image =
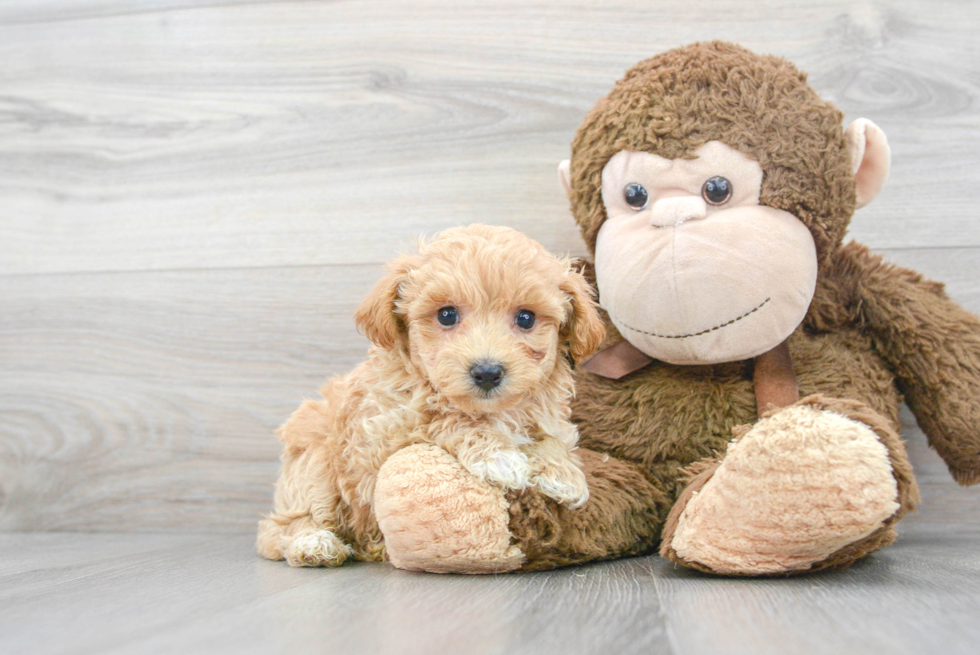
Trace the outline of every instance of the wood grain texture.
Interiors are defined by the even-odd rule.
[[[325,378],[353,367],[364,355],[368,343],[356,333],[350,313],[380,273],[379,266],[56,275],[0,277],[0,501],[0,529],[240,529],[268,510],[279,450],[272,432],[305,397],[313,397]]]
[[[949,283],[950,294],[973,311],[980,311],[980,187],[972,181],[980,159],[978,5],[969,3],[815,1],[808,6],[614,1],[600,5],[551,2],[312,2],[21,0],[0,5],[0,317],[0,530],[242,531],[268,508],[278,449],[271,432],[325,377],[348,370],[362,358],[366,343],[355,331],[349,315],[388,259],[420,233],[475,220],[513,225],[558,251],[583,249],[553,173],[584,113],[633,62],[676,44],[723,37],[757,49],[785,54],[811,73],[814,86],[853,116],[868,115],[890,133],[895,157],[892,179],[879,199],[855,218],[852,235],[882,249],[893,259]],[[977,497],[952,486],[940,464],[930,459],[924,471],[964,507]]]
[[[0,556],[5,559],[26,550],[34,552],[36,560],[15,573],[0,573],[0,652],[32,652],[110,653],[237,652],[293,653],[328,650],[332,653],[482,653],[663,652],[667,645],[656,588],[649,583],[650,563],[638,561],[619,566],[590,568],[562,574],[494,577],[440,576],[400,572],[387,565],[352,566],[334,570],[294,569],[258,558],[248,537],[176,537],[160,535],[128,535],[0,534]],[[56,562],[65,550],[74,550],[70,562]],[[637,584],[638,573],[648,584]]]
[[[543,573],[479,577],[408,573],[382,564],[353,564],[337,569],[296,569],[257,558],[247,536],[98,535],[58,533],[0,534],[0,653],[55,653],[295,653],[299,652],[432,654],[452,652],[486,654],[670,653],[678,655],[756,653],[838,655],[852,653],[973,655],[979,639],[980,531],[917,525],[913,519],[904,525],[899,543],[845,571],[791,579],[734,580],[701,575],[652,556]]]
[[[20,0],[0,10],[0,273],[212,268],[381,262],[416,234],[472,221],[512,224],[557,250],[582,249],[555,180],[555,168],[586,111],[632,63],[669,47],[700,39],[723,38],[786,56],[808,71],[815,87],[853,117],[868,115],[890,135],[895,157],[892,179],[881,199],[859,214],[853,233],[875,247],[980,245],[976,219],[980,188],[973,180],[980,140],[980,49],[975,34],[980,5],[970,2],[824,0],[810,3],[620,1],[600,4],[534,0],[482,3],[423,1],[244,2]]]

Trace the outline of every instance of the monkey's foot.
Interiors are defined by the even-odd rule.
[[[862,403],[811,396],[791,406],[769,414],[750,427],[739,428],[722,460],[701,462],[697,472],[670,512],[663,535],[660,553],[668,559],[699,570],[728,575],[768,575],[810,572],[826,568],[841,568],[895,540],[894,523],[918,501],[918,492],[901,439],[886,421]]]
[[[374,494],[375,514],[384,537],[387,555],[393,565],[402,569],[434,572],[491,573],[511,571],[521,567],[525,554],[513,543],[509,525],[509,505],[503,489],[478,480],[464,469],[455,458],[438,446],[414,445],[397,452],[386,461],[379,471]]]

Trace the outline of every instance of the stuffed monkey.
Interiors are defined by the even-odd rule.
[[[374,503],[390,561],[401,568],[444,571],[533,570],[651,552],[693,569],[728,575],[777,575],[843,567],[895,540],[895,523],[918,502],[917,486],[899,432],[898,408],[903,397],[959,484],[980,482],[980,321],[947,298],[941,285],[883,261],[858,243],[841,244],[853,210],[873,200],[888,174],[890,154],[884,133],[862,118],[843,128],[841,111],[818,97],[792,63],[714,41],[671,50],[635,65],[589,113],[572,142],[571,160],[558,168],[576,221],[595,262],[590,269],[610,333],[600,354],[576,368],[577,395],[573,409],[592,498],[579,510],[558,506],[533,489],[511,493],[467,480],[451,457],[421,445],[397,453],[383,466]]]

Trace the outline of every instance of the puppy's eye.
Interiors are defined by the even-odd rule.
[[[519,310],[515,318],[515,324],[523,330],[529,330],[535,325],[535,314],[528,310]]]
[[[437,313],[437,321],[442,325],[446,327],[450,327],[458,323],[459,317],[457,309],[451,306],[447,306],[439,309]]]
[[[647,190],[641,185],[637,183],[629,183],[624,189],[624,198],[629,206],[636,210],[640,210],[646,207],[648,203],[649,197]]]
[[[705,181],[702,187],[702,197],[709,205],[720,205],[725,203],[731,198],[733,191],[731,182],[727,179],[721,176],[714,176]]]

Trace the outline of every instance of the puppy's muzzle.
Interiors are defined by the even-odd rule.
[[[503,379],[505,374],[504,368],[498,363],[485,361],[476,363],[471,367],[470,372],[471,377],[475,385],[484,391],[488,392],[499,386]]]

